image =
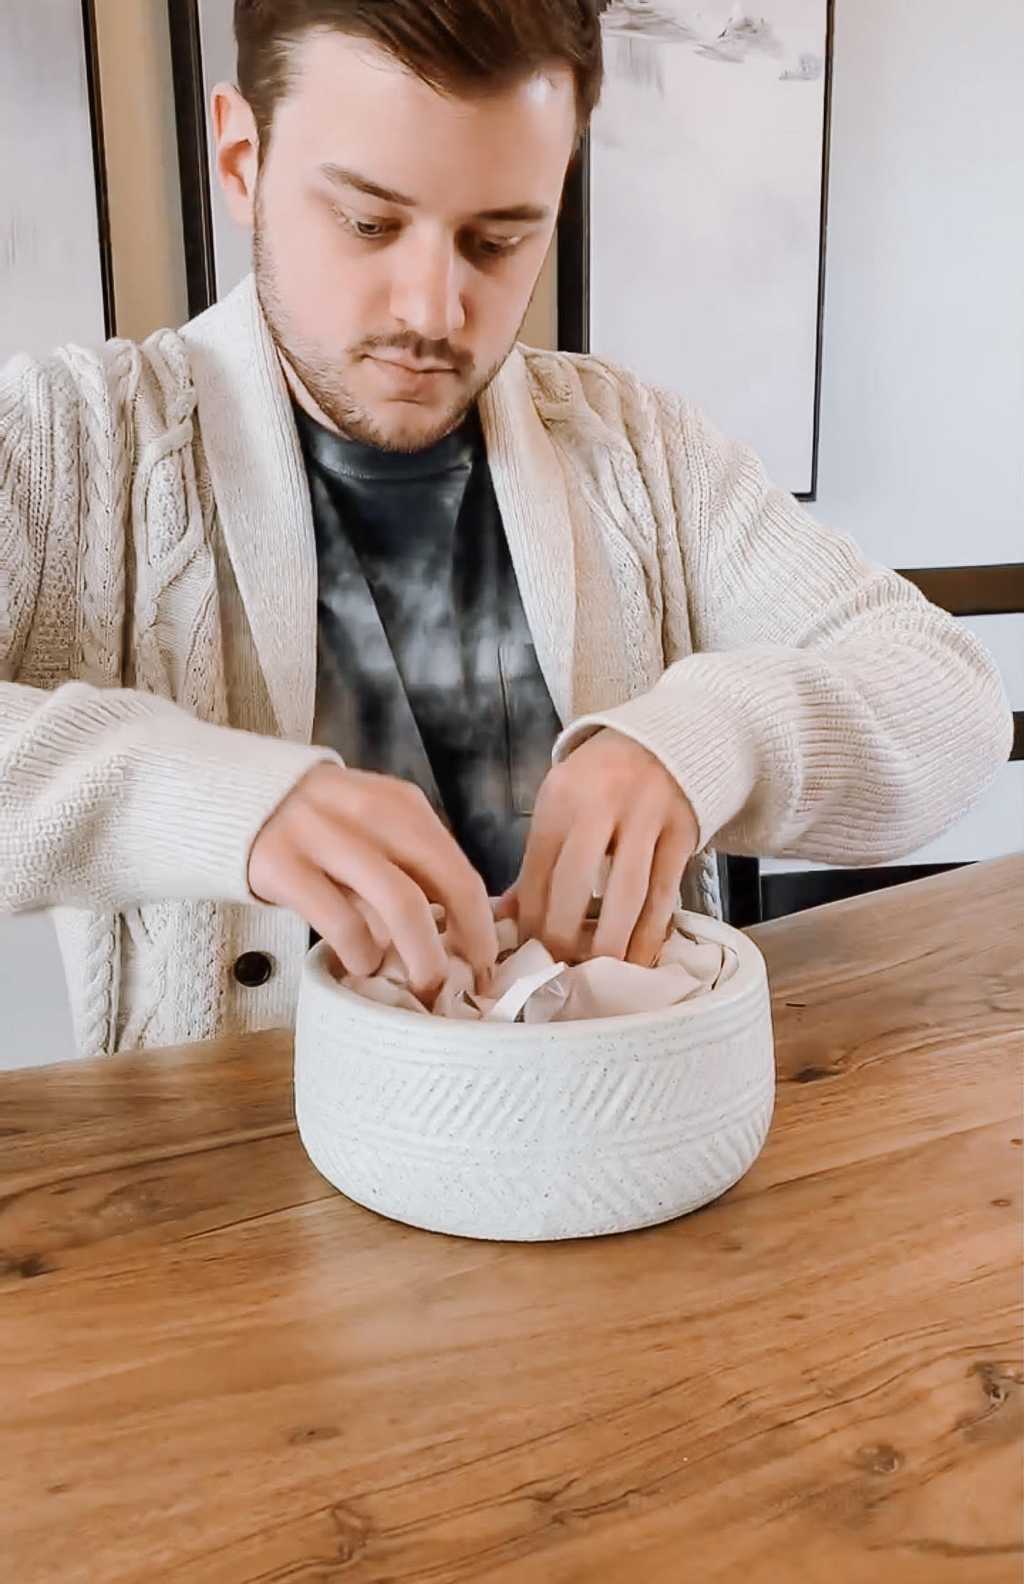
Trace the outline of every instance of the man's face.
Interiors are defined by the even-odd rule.
[[[554,231],[564,178],[575,138],[576,108],[572,74],[560,68],[477,98],[447,98],[425,85],[368,41],[335,33],[312,34],[297,48],[295,82],[275,111],[269,152],[256,179],[255,158],[242,137],[247,107],[223,97],[216,107],[222,177],[235,217],[254,222],[257,285],[265,314],[286,364],[327,419],[344,434],[391,450],[413,451],[430,445],[454,428],[503,363],[518,333]]]

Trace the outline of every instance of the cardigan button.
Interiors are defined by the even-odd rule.
[[[250,951],[241,955],[234,965],[234,976],[239,985],[245,988],[257,988],[263,986],[273,977],[274,965],[272,958],[262,951]]]

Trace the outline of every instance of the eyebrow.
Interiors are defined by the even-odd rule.
[[[331,162],[319,165],[320,174],[334,185],[346,186],[384,202],[398,206],[411,208],[416,206],[416,200],[394,190],[381,186],[356,172]],[[477,220],[499,223],[541,223],[550,218],[551,210],[543,205],[522,204],[483,211],[472,218]]]

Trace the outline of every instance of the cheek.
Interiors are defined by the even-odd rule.
[[[293,324],[305,341],[338,347],[347,345],[355,336],[373,290],[373,279],[353,260],[329,215],[318,205],[311,205],[297,197],[280,202],[275,213],[267,212],[277,293]]]
[[[527,311],[540,267],[535,257],[520,257],[509,263],[507,267],[491,276],[480,276],[472,287],[471,321],[476,331],[479,345],[495,356],[505,351],[518,332]]]

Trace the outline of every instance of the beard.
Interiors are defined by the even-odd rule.
[[[338,360],[297,336],[278,290],[272,254],[267,242],[261,204],[257,195],[253,252],[257,297],[277,351],[328,420],[344,437],[389,452],[410,454],[427,449],[457,429],[506,362],[515,340],[484,375],[479,374],[470,355],[454,348],[446,341],[430,341],[411,332],[366,337]],[[388,425],[363,405],[345,382],[344,367],[355,367],[359,360],[380,351],[405,351],[414,362],[441,364],[454,370],[459,393],[446,408],[430,417],[419,408],[419,424],[396,419]]]

